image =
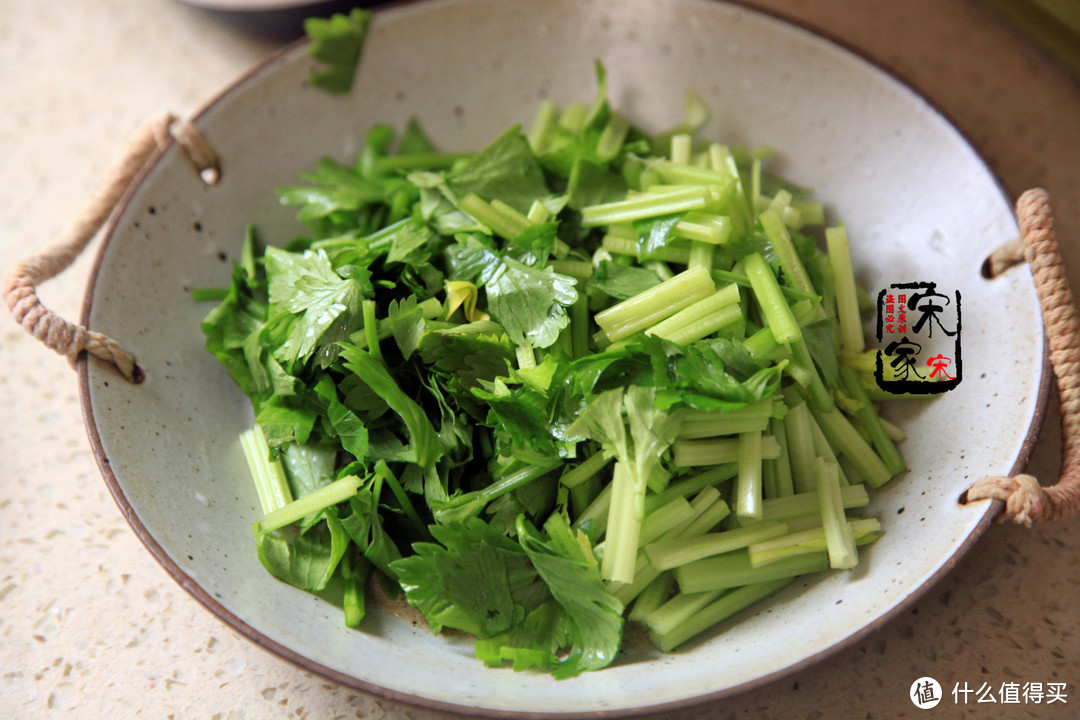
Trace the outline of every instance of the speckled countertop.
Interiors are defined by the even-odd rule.
[[[434,719],[445,715],[367,697],[300,670],[243,639],[198,605],[161,569],[130,531],[100,479],[83,429],[74,376],[64,360],[47,352],[4,317],[0,322],[0,718],[395,718]],[[273,49],[276,42],[253,37],[201,11],[166,0],[7,0],[0,18],[0,267],[42,245],[64,225],[132,129],[161,109],[188,114]],[[948,697],[926,717],[1080,718],[1080,602],[1080,522],[1027,529],[1001,526],[991,529],[956,569],[915,606],[865,641],[807,670],[744,695],[682,713],[684,718],[894,718],[922,716],[907,697],[913,679],[931,674],[945,686],[1015,683],[1065,683],[1066,703],[956,704]],[[1034,184],[1049,188],[1073,285],[1080,288],[1080,83],[981,5],[967,0],[907,0],[903,2],[756,0],[750,3],[820,27],[879,61],[913,84],[961,128],[989,161],[1012,197]],[[90,262],[88,256],[41,291],[46,304],[77,317]],[[1059,444],[1055,400],[1030,468],[1041,478],[1055,475]]]

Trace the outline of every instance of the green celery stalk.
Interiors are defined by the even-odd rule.
[[[742,263],[766,322],[777,342],[783,344],[796,342],[802,338],[801,329],[793,314],[790,306],[784,297],[776,278],[763,258],[757,253],[750,253],[742,259]]]
[[[649,635],[654,643],[664,652],[670,652],[680,645],[722,621],[743,610],[785,587],[791,581],[785,578],[741,587],[720,597],[693,615],[668,633]]]
[[[257,533],[269,532],[279,529],[348,499],[357,493],[363,481],[354,474],[334,481],[295,500],[282,507],[272,511],[255,523]]]
[[[689,593],[681,592],[654,609],[645,616],[644,623],[651,632],[662,636],[688,620],[692,616],[718,598],[722,591],[707,591],[698,593]]]
[[[240,434],[241,445],[254,482],[262,511],[266,514],[283,507],[292,501],[292,494],[281,460],[270,461],[269,456],[270,450],[260,426],[257,424]]]
[[[820,526],[790,533],[784,536],[748,546],[748,554],[752,567],[757,568],[787,557],[816,552],[827,549],[827,541],[824,529]],[[881,523],[875,518],[847,520],[856,545],[865,545],[876,540],[881,531]],[[788,522],[790,530],[794,523]],[[816,519],[820,524],[820,516]]]
[[[601,245],[602,249],[612,254],[639,257],[639,246],[636,239],[629,239],[614,235],[609,232],[603,239]],[[669,245],[655,249],[647,256],[653,260],[682,265],[689,265],[690,251],[688,247]]]
[[[845,390],[852,399],[862,404],[856,414],[869,435],[873,446],[887,469],[893,476],[906,472],[907,466],[895,445],[888,429],[878,414],[862,384],[857,371],[849,367],[841,367],[840,372]]]
[[[677,568],[674,573],[681,592],[698,592],[726,589],[824,571],[829,568],[828,555],[825,550],[812,553],[791,556],[758,568],[751,567],[747,551],[743,550],[725,555],[703,559]]]
[[[674,576],[668,572],[659,574],[636,598],[628,616],[629,620],[645,624],[647,617],[666,602],[674,584]]]
[[[785,497],[763,500],[763,519],[768,520],[774,520],[787,521],[794,518],[819,512],[819,500],[817,491],[813,490]],[[840,492],[843,506],[847,509],[869,505],[869,496],[865,485],[860,484],[842,487]]]
[[[789,451],[788,455],[795,493],[803,493],[813,490],[814,484],[812,469],[815,456],[812,431],[809,424],[812,419],[807,405],[802,401],[790,407],[784,420],[785,432]]]
[[[783,497],[793,495],[795,491],[790,460],[789,447],[785,419],[775,418],[770,419],[769,429],[780,448],[780,455],[772,461],[775,469],[776,479],[776,497]]]
[[[846,456],[869,485],[876,488],[888,482],[893,475],[872,448],[859,434],[838,408],[834,407],[829,412],[822,412],[815,409],[811,410],[814,418],[836,451]]]
[[[751,544],[787,534],[787,526],[781,521],[762,521],[740,529],[705,534],[691,538],[679,537],[657,541],[646,545],[644,549],[650,563],[659,570],[672,569],[700,559],[733,551]]]
[[[646,515],[642,522],[638,543],[639,547],[656,540],[671,530],[683,526],[693,519],[697,514],[691,504],[684,498],[676,498],[665,505]]]
[[[596,314],[593,319],[613,342],[653,325],[715,292],[715,287],[707,269],[698,267],[685,270],[672,278]]]
[[[815,289],[792,241],[789,233],[778,213],[767,210],[758,216],[765,233],[771,244],[781,268],[789,285],[805,293],[812,294],[817,294]],[[814,321],[825,319],[824,311],[818,306],[815,310]]]
[[[736,481],[735,496],[735,514],[741,519],[761,520],[763,492],[762,483],[762,436],[760,431],[740,433],[739,438],[739,473]]]
[[[583,207],[581,211],[581,226],[587,228],[633,221],[693,210],[702,210],[718,200],[713,189],[707,186],[698,186],[669,193],[643,195],[639,197]]]
[[[842,341],[841,346],[845,352],[862,353],[865,349],[865,341],[856,292],[856,285],[846,229],[841,226],[826,229],[826,236],[829,261],[832,267],[836,293],[837,313]]]
[[[820,511],[827,544],[830,566],[835,569],[850,569],[858,563],[858,555],[853,534],[845,517],[843,503],[840,493],[841,488],[836,465],[828,462],[823,458],[818,458],[815,464],[815,472]]]
[[[708,439],[690,440],[679,439],[673,444],[674,454],[674,462],[677,467],[691,467],[732,463],[738,463],[740,442],[735,438],[706,438]],[[774,459],[779,456],[780,449],[774,438],[766,436],[761,439],[761,456],[766,459]]]
[[[560,478],[560,482],[568,488],[574,488],[600,472],[616,456],[613,449],[603,449],[594,453],[577,465],[565,471]]]

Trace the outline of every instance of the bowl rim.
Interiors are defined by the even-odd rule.
[[[179,586],[219,619],[248,640],[296,666],[346,686],[377,697],[421,708],[481,717],[534,720],[569,717],[570,713],[481,708],[387,688],[323,665],[275,641],[228,610],[178,565],[145,527],[124,494],[107,458],[95,418],[90,392],[89,361],[85,352],[77,359],[78,392],[84,423],[93,455],[109,491],[124,518],[143,545]],[[995,499],[988,502],[978,524],[950,557],[915,589],[889,609],[844,638],[795,663],[731,687],[658,704],[614,710],[596,710],[573,714],[583,718],[630,717],[685,709],[757,689],[815,665],[874,634],[910,608],[952,571],[1001,514],[1005,503]],[[902,74],[828,30],[770,8],[757,7],[748,0],[720,0],[724,4],[769,18],[807,32],[841,49],[884,74],[922,100],[931,111],[943,119],[970,148],[991,177],[1003,199],[1011,199],[1004,182],[969,135]],[[88,328],[98,275],[117,227],[135,192],[175,142],[171,137],[158,148],[122,196],[102,232],[102,238],[87,279],[79,323]],[[1008,475],[1024,470],[1041,433],[1048,409],[1052,373],[1047,336],[1042,324],[1043,343],[1040,375],[1034,413],[1021,447]],[[237,88],[309,43],[302,37],[268,54],[199,106],[189,117],[194,122],[232,94]],[[434,0],[393,0],[371,10],[378,14],[408,6],[423,5]],[[962,505],[967,491],[956,499]]]

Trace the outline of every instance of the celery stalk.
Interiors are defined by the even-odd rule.
[[[827,544],[830,566],[835,569],[850,569],[858,563],[858,556],[853,533],[847,522],[840,492],[841,488],[836,465],[828,462],[823,458],[818,458],[815,464],[815,472],[820,510]]]
[[[780,289],[779,284],[765,260],[757,253],[751,253],[743,258],[742,263],[756,298],[768,325],[777,342],[786,344],[799,340],[802,336],[801,329]]]
[[[819,512],[819,500],[816,490],[785,497],[763,500],[763,519],[768,520],[779,520],[786,521],[790,519]],[[859,484],[841,488],[840,494],[843,505],[846,509],[857,507],[863,507],[869,504],[869,496],[865,485]]]
[[[861,353],[865,348],[865,341],[856,292],[856,287],[847,233],[844,226],[827,228],[826,235],[829,261],[832,267],[836,293],[837,315],[840,327],[842,349],[848,352]]]
[[[762,501],[763,497],[762,480],[762,437],[760,431],[739,434],[739,454],[738,458],[739,472],[736,483],[735,496],[735,512],[738,518],[762,519]]]
[[[698,593],[689,593],[681,592],[654,609],[645,616],[644,622],[651,632],[661,635],[669,633],[677,627],[688,620],[694,614],[708,605],[719,597],[722,591],[706,591]]]
[[[646,545],[644,549],[650,563],[659,570],[671,569],[700,559],[733,551],[751,544],[787,534],[787,526],[781,521],[761,521],[740,529],[705,534],[691,538],[679,537],[657,541]]]
[[[584,482],[598,473],[614,458],[614,450],[606,449],[594,453],[577,465],[563,473],[560,478],[560,482],[568,488],[573,488]]]
[[[594,319],[612,342],[649,327],[714,293],[715,287],[708,270],[698,267],[688,269],[657,285],[594,315]]]
[[[335,481],[301,497],[269,513],[256,523],[256,532],[269,532],[289,525],[326,508],[344,501],[356,494],[363,482],[358,476],[350,475]]]
[[[785,578],[741,587],[720,597],[668,633],[649,635],[662,652],[670,652],[675,648],[711,627],[783,588],[791,581]]]
[[[828,555],[825,549],[814,553],[792,556],[758,568],[752,568],[747,551],[740,551],[721,556],[703,559],[677,568],[674,572],[678,584],[682,592],[698,592],[731,588],[823,571],[829,568]]]

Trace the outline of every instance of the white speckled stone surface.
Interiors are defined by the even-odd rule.
[[[373,699],[307,674],[239,637],[195,602],[156,564],[124,522],[98,474],[83,431],[74,377],[64,360],[45,351],[7,319],[0,319],[0,708],[0,718],[18,718],[440,718],[441,714]],[[190,113],[275,47],[240,33],[189,7],[164,0],[8,0],[0,21],[0,267],[46,243],[79,206],[124,139],[142,120],[161,109]],[[952,573],[913,608],[866,641],[805,671],[747,694],[680,714],[685,718],[898,718],[923,716],[907,697],[910,684],[921,675],[935,676],[948,696],[925,717],[1066,718],[1080,717],[1080,603],[1080,527],[1074,523],[1034,528],[994,527]],[[1035,184],[1047,186],[1056,201],[1059,232],[1074,287],[1080,287],[1080,83],[974,1],[908,0],[901,2],[758,0],[749,3],[816,26],[876,59],[910,82],[948,115],[981,151],[1012,196]],[[1068,703],[1042,704],[955,704],[948,690],[965,681],[969,686],[1065,682]],[[77,316],[90,261],[89,256],[42,290],[43,300],[66,315]],[[1057,469],[1057,416],[1054,403],[1030,469],[1049,479]]]

